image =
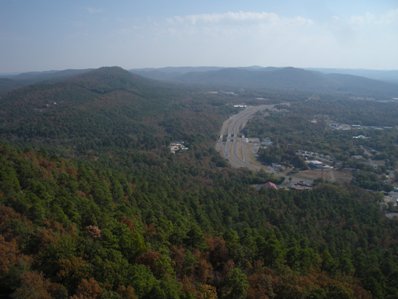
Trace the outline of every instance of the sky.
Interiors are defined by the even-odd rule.
[[[398,69],[398,0],[204,0],[51,0],[0,0],[0,73],[50,70],[92,68],[117,65],[127,69],[150,67],[179,66],[278,66],[346,68],[363,69]]]

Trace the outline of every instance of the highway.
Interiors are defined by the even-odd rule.
[[[250,118],[252,118],[257,112],[265,110],[273,110],[275,105],[260,105],[258,106],[249,106],[238,113],[232,116],[224,122],[220,132],[220,135],[215,148],[224,158],[228,160],[231,166],[237,168],[247,168],[251,170],[257,171],[266,167],[257,161],[253,152],[253,144],[249,143],[245,137],[241,133],[242,130],[246,125]]]

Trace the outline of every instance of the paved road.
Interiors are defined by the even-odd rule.
[[[266,168],[257,161],[253,152],[253,144],[248,143],[245,137],[240,133],[245,126],[250,118],[252,118],[257,111],[270,110],[274,109],[274,105],[260,105],[258,106],[249,106],[240,112],[232,116],[224,122],[220,132],[220,136],[216,144],[216,150],[225,158],[229,161],[232,167],[239,168],[244,167],[254,170],[266,169]]]

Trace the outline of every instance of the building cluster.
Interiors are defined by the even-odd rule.
[[[330,128],[331,128],[335,130],[341,130],[345,131],[352,130],[384,130],[393,129],[393,127],[389,126],[370,126],[355,124],[349,125],[351,124],[346,124],[334,122],[329,122],[328,124]]]
[[[188,150],[188,147],[184,145],[184,141],[180,141],[178,142],[174,142],[170,143],[170,144],[169,148],[171,153],[174,154],[177,152],[181,151],[185,151]]]
[[[317,160],[306,160],[305,162],[309,168],[316,169],[333,169],[333,166],[328,165],[321,161]]]
[[[351,138],[356,139],[366,139],[370,138],[363,135],[356,135],[358,136],[354,136]]]
[[[300,150],[295,153],[300,157],[303,158],[305,162],[308,166],[309,167],[313,169],[332,169],[333,159],[328,155],[326,155],[314,152]]]
[[[298,180],[290,183],[290,189],[297,190],[311,190],[313,187],[313,181],[309,180]]]

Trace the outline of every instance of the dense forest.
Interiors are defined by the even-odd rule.
[[[33,85],[10,92],[1,98],[0,127],[0,298],[290,298],[398,298],[398,223],[386,218],[380,208],[381,196],[352,185],[319,184],[312,191],[257,190],[251,186],[274,179],[266,173],[252,173],[243,169],[231,169],[213,148],[222,121],[233,111],[230,104],[245,99],[228,96],[209,94],[199,89],[184,89],[144,79],[116,68],[96,70],[57,82]],[[184,140],[189,151],[171,154],[167,145],[174,140]]]

